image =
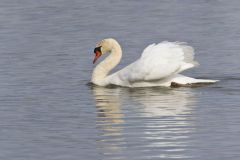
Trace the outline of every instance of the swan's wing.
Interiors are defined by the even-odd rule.
[[[177,73],[183,72],[182,71],[193,67],[198,64],[194,59],[194,52],[193,48],[185,43],[179,42],[162,42],[158,44],[152,44],[145,48],[140,58],[136,61],[119,71],[109,76],[108,79],[109,83],[114,84],[121,85],[124,83],[132,83],[142,81],[153,81],[162,79]]]
[[[149,74],[144,76],[145,80],[151,80],[160,79],[171,75],[175,73],[179,73],[183,71],[184,70],[191,68],[199,64],[194,60],[194,49],[190,46],[183,42],[163,42],[158,44],[157,45],[153,44],[147,47],[143,52],[141,58],[141,65],[145,67],[143,67],[144,72],[142,73],[147,73]]]

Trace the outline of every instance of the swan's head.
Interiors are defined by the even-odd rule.
[[[109,53],[111,51],[114,44],[115,43],[117,43],[117,41],[111,38],[106,38],[108,39],[104,39],[98,42],[95,49],[94,48],[95,57],[93,61],[93,65],[95,63],[100,56],[106,53]]]

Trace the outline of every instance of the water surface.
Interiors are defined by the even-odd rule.
[[[239,99],[240,87],[240,67],[239,63],[240,55],[240,29],[240,2],[236,0],[228,1],[217,0],[213,1],[200,0],[196,1],[187,0],[159,1],[152,0],[148,1],[130,0],[114,1],[110,0],[102,1],[91,0],[87,1],[75,0],[62,1],[52,0],[47,1],[29,0],[0,0],[0,7],[0,159],[9,160],[43,160],[75,160],[84,159],[88,160],[105,159],[113,160],[168,159],[197,159],[202,160],[239,159],[240,141],[239,137],[240,129],[240,103]],[[202,65],[183,74],[198,78],[220,79],[220,83],[198,88],[163,88],[159,87],[134,89],[117,87],[107,88],[86,85],[91,79],[93,50],[97,41],[106,37],[114,37],[121,43],[124,52],[122,61],[115,71],[123,67],[137,59],[145,47],[149,44],[166,40],[171,41],[185,41],[194,47],[196,52],[196,59]]]

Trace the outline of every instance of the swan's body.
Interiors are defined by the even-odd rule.
[[[97,48],[95,48],[96,58],[95,56],[94,62],[104,53],[109,52],[110,54],[107,58],[97,65],[94,70],[92,76],[92,83],[100,86],[115,85],[123,86],[128,87],[141,87],[160,86],[164,86],[169,87],[174,84],[182,86],[195,84],[212,83],[216,82],[216,80],[197,79],[184,76],[178,73],[194,67],[199,64],[194,60],[194,51],[192,47],[180,42],[162,42],[158,44],[152,44],[145,48],[140,58],[131,64],[127,66],[119,71],[110,75],[107,74],[120,62],[122,56],[122,52],[121,48],[119,44],[116,40],[109,38],[101,41],[97,44]]]

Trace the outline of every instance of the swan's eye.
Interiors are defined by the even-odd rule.
[[[100,52],[102,55],[101,48],[103,46],[98,46],[100,47],[96,47],[94,50],[94,53]]]

